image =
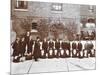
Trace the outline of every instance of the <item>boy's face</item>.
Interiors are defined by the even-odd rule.
[[[27,35],[31,34],[29,33],[31,32],[27,32]]]
[[[38,37],[37,41],[41,40],[39,39]]]
[[[52,42],[52,39],[49,40]]]
[[[26,40],[24,39],[26,38],[22,38],[22,41]]]
[[[18,38],[16,40],[18,43],[20,39]]]
[[[43,40],[46,41],[46,38]]]
[[[58,42],[58,38],[56,41]]]

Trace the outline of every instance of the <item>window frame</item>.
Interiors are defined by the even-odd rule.
[[[63,4],[61,3],[52,3],[51,6],[51,10],[54,11],[63,11]]]
[[[15,10],[23,11],[27,11],[28,7],[28,1],[23,1],[24,3],[24,6],[22,7],[20,7],[19,2],[22,2],[20,0],[16,0],[15,4],[15,8],[14,6]],[[26,2],[26,5],[25,3]]]

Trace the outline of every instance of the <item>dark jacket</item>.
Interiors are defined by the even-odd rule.
[[[25,36],[25,41],[27,45],[29,41],[29,37],[31,36]]]
[[[78,43],[77,49],[80,50],[82,50],[82,46],[83,48],[82,43]]]
[[[91,49],[89,47],[89,43],[85,43],[84,48],[85,46],[86,51],[87,50]]]
[[[70,50],[70,46],[71,48],[70,43],[70,42],[67,42],[67,49]]]
[[[64,49],[67,49],[67,42],[62,42],[61,46],[63,50]]]
[[[93,43],[89,43],[89,49],[93,49],[94,46]]]
[[[53,42],[49,42],[49,48],[53,48],[52,49],[54,48],[54,43]]]
[[[28,53],[32,52],[33,42],[33,40],[29,40],[27,48],[28,48]]]
[[[44,40],[42,44],[42,49],[47,50],[48,46],[48,42],[44,42]]]
[[[72,44],[72,49],[76,49],[77,47],[76,43],[74,41]]]
[[[26,42],[25,41],[21,41],[20,44],[20,48],[21,52],[20,50],[21,53],[25,53],[26,49]]]
[[[16,42],[16,40],[13,44],[12,49],[13,47],[13,56],[18,56],[20,52],[20,42]]]
[[[39,58],[41,54],[40,47],[40,43],[37,41],[35,41],[34,50],[34,54],[33,52],[34,58]]]
[[[56,49],[60,49],[60,42],[55,41],[57,42],[55,42],[55,47]]]

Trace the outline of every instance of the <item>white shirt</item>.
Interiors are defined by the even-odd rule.
[[[85,27],[86,25],[86,28],[95,28],[95,23],[86,23]]]

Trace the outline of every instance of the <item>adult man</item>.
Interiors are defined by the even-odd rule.
[[[39,37],[37,37],[35,43],[34,48],[34,52],[33,53],[35,61],[38,61],[38,57],[39,59],[41,54],[40,47],[40,41]]]
[[[26,44],[28,44],[30,37],[30,32],[28,32],[30,31],[26,32],[25,37]]]
[[[31,36],[30,35],[29,40],[27,46],[27,56],[26,60],[31,60],[32,58],[33,45],[33,41]]]

